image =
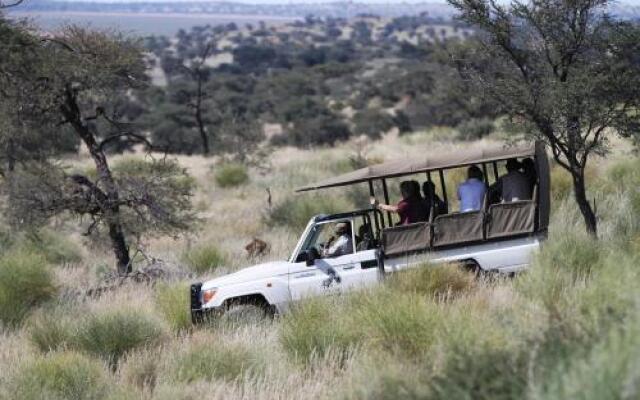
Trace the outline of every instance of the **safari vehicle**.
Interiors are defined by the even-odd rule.
[[[549,220],[550,199],[549,190],[549,165],[544,145],[540,142],[527,145],[478,150],[473,149],[416,160],[401,159],[370,166],[298,189],[297,191],[309,191],[367,183],[370,196],[375,196],[376,187],[381,188],[385,201],[389,204],[388,179],[419,176],[430,182],[439,181],[440,195],[447,204],[445,175],[449,170],[475,165],[482,167],[486,183],[498,180],[500,165],[509,159],[531,158],[535,164],[536,178],[532,199],[485,205],[478,211],[445,213],[434,217],[436,211],[431,209],[429,222],[393,226],[392,215],[373,208],[331,215],[314,216],[308,224],[288,261],[274,262],[253,266],[225,276],[191,286],[191,312],[194,323],[210,312],[223,312],[238,306],[256,306],[268,312],[284,312],[291,303],[304,297],[337,293],[378,283],[388,274],[423,263],[456,262],[481,270],[508,273],[516,272],[528,266],[533,252],[546,237]],[[337,223],[347,224],[351,237],[349,252],[336,257],[322,257],[327,241]]]

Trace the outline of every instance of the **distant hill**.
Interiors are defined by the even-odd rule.
[[[172,13],[234,15],[256,15],[290,17],[304,17],[310,15],[321,17],[348,18],[368,14],[384,17],[394,17],[427,13],[431,18],[450,19],[455,11],[447,4],[431,2],[415,3],[402,2],[374,3],[369,3],[350,1],[342,1],[319,3],[293,4],[283,0],[281,4],[254,4],[246,2],[241,3],[221,1],[180,1],[120,2],[66,1],[43,0],[39,1],[28,1],[14,10],[25,12],[96,12],[119,13]]]

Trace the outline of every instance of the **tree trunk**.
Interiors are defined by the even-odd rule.
[[[109,223],[109,234],[111,241],[113,250],[116,257],[118,274],[125,275],[131,272],[131,265],[129,253],[129,249],[126,244],[125,237],[122,231],[120,223]]]
[[[119,200],[119,193],[108,164],[106,156],[101,147],[96,140],[95,136],[84,122],[74,94],[69,87],[66,92],[66,101],[61,110],[66,119],[72,126],[77,134],[86,145],[93,160],[99,177],[98,181],[103,184],[106,201],[101,206],[109,231],[109,235],[113,251],[117,261],[117,269],[119,274],[123,275],[131,272],[131,265],[128,246],[127,246],[120,219]]]
[[[195,111],[195,117],[197,124],[203,147],[203,155],[208,156],[210,152],[209,140],[204,123],[202,116],[202,103],[203,93],[202,89],[203,79],[202,75],[200,71],[198,71],[197,80],[197,89]]]
[[[580,169],[578,172],[573,171],[571,172],[573,180],[574,193],[576,201],[582,214],[586,227],[588,233],[597,239],[597,219],[592,207],[587,198],[585,186],[584,170]]]

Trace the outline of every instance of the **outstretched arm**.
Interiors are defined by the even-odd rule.
[[[379,202],[373,197],[371,197],[370,200],[371,204],[378,209],[382,211],[385,211],[397,213],[399,211],[399,207],[394,205],[389,205],[381,203],[377,203]]]

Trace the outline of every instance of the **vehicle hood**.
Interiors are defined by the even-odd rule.
[[[291,265],[288,261],[276,261],[260,264],[242,269],[233,273],[226,275],[204,282],[202,288],[204,290],[214,287],[219,287],[228,285],[241,283],[287,274]]]

